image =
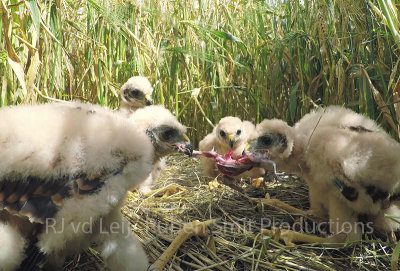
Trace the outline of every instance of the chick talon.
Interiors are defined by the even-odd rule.
[[[334,243],[337,241],[335,236],[326,237],[326,238],[313,235],[306,234],[286,229],[282,229],[277,227],[272,227],[271,230],[267,229],[263,229],[262,232],[263,235],[272,235],[272,237],[274,241],[278,241],[282,240],[284,242],[286,246],[295,246],[295,243],[305,243],[309,244],[318,243],[323,244],[330,243]]]
[[[149,270],[163,270],[166,265],[171,259],[173,256],[179,249],[184,242],[194,236],[202,236],[204,237],[208,235],[208,226],[216,223],[218,219],[212,219],[205,221],[201,222],[197,220],[187,223],[183,227],[179,232],[168,248],[164,252],[156,261],[156,262],[152,264]]]
[[[155,190],[151,190],[144,194],[144,197],[147,198],[152,196],[156,197],[160,197],[165,198],[178,193],[180,192],[184,192],[187,190],[184,188],[176,184],[171,184],[169,185]]]
[[[254,187],[259,188],[264,186],[264,179],[263,177],[259,177],[261,178],[253,179],[251,181],[251,185]]]
[[[217,190],[222,188],[222,186],[220,182],[216,179],[213,179],[215,180],[209,182],[208,185],[209,190]]]
[[[308,212],[292,206],[288,204],[277,199],[271,199],[268,193],[267,192],[264,199],[256,198],[249,199],[253,202],[257,203],[258,207],[260,204],[261,206],[265,204],[266,205],[273,207],[279,210],[283,210],[289,213],[304,215],[307,216]]]

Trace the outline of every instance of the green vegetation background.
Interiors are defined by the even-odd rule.
[[[264,118],[283,118],[292,124],[313,108],[323,105],[340,104],[366,114],[380,123],[398,139],[400,117],[400,74],[398,69],[400,48],[398,0],[312,0],[308,1],[204,0],[171,1],[165,0],[122,1],[100,0],[40,0],[1,0],[0,34],[0,105],[42,102],[56,99],[67,100],[79,99],[117,109],[119,88],[130,76],[146,75],[155,87],[154,101],[165,105],[188,127],[191,138],[197,143],[222,116],[233,115],[258,123]],[[268,2],[284,2],[275,5]]]

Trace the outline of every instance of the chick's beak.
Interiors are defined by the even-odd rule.
[[[229,134],[228,136],[230,148],[231,147],[232,149],[235,142],[235,139],[233,134]]]
[[[190,156],[192,156],[193,152],[193,147],[188,136],[184,133],[183,135],[186,145],[185,143],[184,149],[184,153]]]
[[[172,145],[178,150],[176,151],[178,151],[190,156],[192,156],[193,152],[193,147],[187,135],[185,134],[183,134],[184,139],[184,143],[176,143]]]
[[[150,96],[151,95],[145,95],[145,102],[146,106],[152,105],[152,100]]]
[[[257,150],[257,140],[253,140],[249,142],[248,142],[244,150],[246,151],[244,152],[256,152]]]
[[[247,143],[242,153],[242,155],[246,155],[246,152],[248,152],[250,148],[250,144],[248,143]]]
[[[191,143],[192,142],[189,142],[184,145],[184,150],[183,152],[188,155],[191,156],[193,155],[193,147]]]

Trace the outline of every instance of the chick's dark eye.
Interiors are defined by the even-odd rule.
[[[176,131],[172,129],[170,129],[166,130],[163,134],[163,138],[168,141],[172,139],[176,134]]]
[[[242,129],[238,129],[236,134],[239,135],[240,135],[242,131],[240,130]]]
[[[221,130],[220,133],[221,136],[224,137],[226,136],[226,133],[225,132]]]
[[[139,91],[136,89],[130,89],[129,92],[129,96],[134,97],[138,97],[139,95]]]
[[[269,135],[264,135],[266,136],[262,136],[259,140],[263,146],[267,146],[271,145],[272,141],[272,137]]]

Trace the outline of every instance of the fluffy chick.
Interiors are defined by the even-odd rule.
[[[398,200],[400,195],[400,144],[381,131],[372,131],[363,126],[338,128],[326,126],[317,128],[310,141],[306,154],[306,161],[310,171],[310,198],[313,202],[314,210],[319,213],[328,213],[330,220],[335,222],[333,232],[350,231],[349,239],[360,239],[362,231],[357,224],[360,215],[367,215],[367,222],[373,222],[375,229],[385,232],[400,229],[400,224],[384,217],[384,213],[399,216]],[[349,221],[352,226],[345,226]]]
[[[359,215],[366,213],[374,224],[376,229],[386,231],[398,229],[400,226],[383,217],[385,213],[400,214],[397,207],[395,197],[387,199],[388,195],[397,195],[399,191],[400,157],[399,153],[400,145],[388,135],[372,120],[345,108],[335,106],[331,106],[324,109],[319,109],[305,116],[292,128],[280,120],[265,120],[257,126],[258,137],[251,145],[251,151],[268,151],[271,159],[275,161],[279,169],[302,176],[309,186],[311,211],[320,216],[329,216],[333,233],[347,232],[349,240],[358,240],[361,236],[361,230],[357,224]]]
[[[134,76],[129,79],[121,88],[120,92],[121,100],[121,106],[120,111],[127,115],[128,117],[137,110],[144,107],[152,104],[151,96],[153,91],[153,88],[147,77],[139,76]],[[143,194],[148,193],[153,182],[160,176],[161,170],[165,165],[165,159],[161,159],[156,163],[155,163],[152,171],[146,179],[139,188],[139,191]]]
[[[25,240],[20,234],[13,226],[8,224],[9,223],[0,222],[0,243],[2,244],[2,248],[0,250],[0,270],[5,271],[10,270],[14,270],[22,261],[24,256],[23,252],[26,245],[27,245]]]
[[[167,109],[160,105],[154,105],[152,106],[148,106],[144,108],[139,109],[133,114],[129,118],[135,122],[139,124],[143,131],[147,133],[155,127],[168,128],[163,132],[166,138],[174,138],[178,133],[183,136],[180,140],[187,143],[186,148],[192,148],[188,139],[185,133],[187,128],[185,127],[177,121],[176,117],[170,113]],[[150,188],[154,180],[155,180],[159,177],[161,169],[165,164],[165,158],[162,158],[167,155],[162,152],[163,147],[159,147],[157,152],[158,156],[155,157],[153,165],[153,169],[146,179],[139,187],[139,191],[144,194],[151,190]],[[166,126],[165,123],[169,123],[169,126]],[[172,127],[176,130],[168,129]],[[165,151],[169,152],[169,148]],[[150,138],[154,138],[151,135]]]
[[[138,110],[128,118],[133,122],[140,127],[140,129],[146,133],[150,138],[157,151],[155,152],[154,162],[171,153],[171,144],[165,144],[170,140],[177,139],[188,149],[192,148],[187,136],[185,135],[186,127],[179,123],[173,114],[161,105],[153,105]],[[156,130],[158,133],[151,132]]]
[[[31,106],[6,107],[0,110],[0,207],[0,240],[16,243],[11,247],[2,246],[0,256],[14,255],[7,261],[0,261],[0,270],[12,270],[19,266],[24,253],[23,249],[32,240],[37,239],[34,245],[49,258],[48,267],[56,270],[60,268],[66,256],[77,253],[89,246],[91,242],[96,242],[107,267],[113,270],[131,270],[132,263],[137,270],[147,270],[148,266],[147,258],[140,244],[132,234],[129,225],[121,216],[120,209],[124,202],[127,190],[141,183],[150,173],[155,160],[184,147],[186,143],[183,136],[184,127],[180,125],[168,110],[161,108],[147,111],[147,118],[151,119],[152,125],[146,124],[145,117],[134,119],[125,117],[119,112],[113,112],[100,106],[77,103],[66,104],[47,104]]]
[[[233,149],[233,157],[235,157],[242,154],[247,144],[249,138],[255,131],[255,127],[251,122],[247,121],[242,122],[239,118],[230,116],[221,119],[217,125],[210,134],[207,135],[204,139],[199,142],[199,151],[209,151],[213,150],[220,154],[224,154]],[[219,173],[214,161],[208,158],[202,157],[201,162],[203,166],[205,175],[212,177],[216,177]],[[260,177],[265,171],[257,168],[241,174],[237,176],[238,178],[245,177]]]
[[[138,109],[152,104],[151,96],[153,91],[153,87],[147,78],[142,76],[134,76],[129,79],[120,89],[121,103],[121,110],[126,112],[128,114],[132,113]]]

